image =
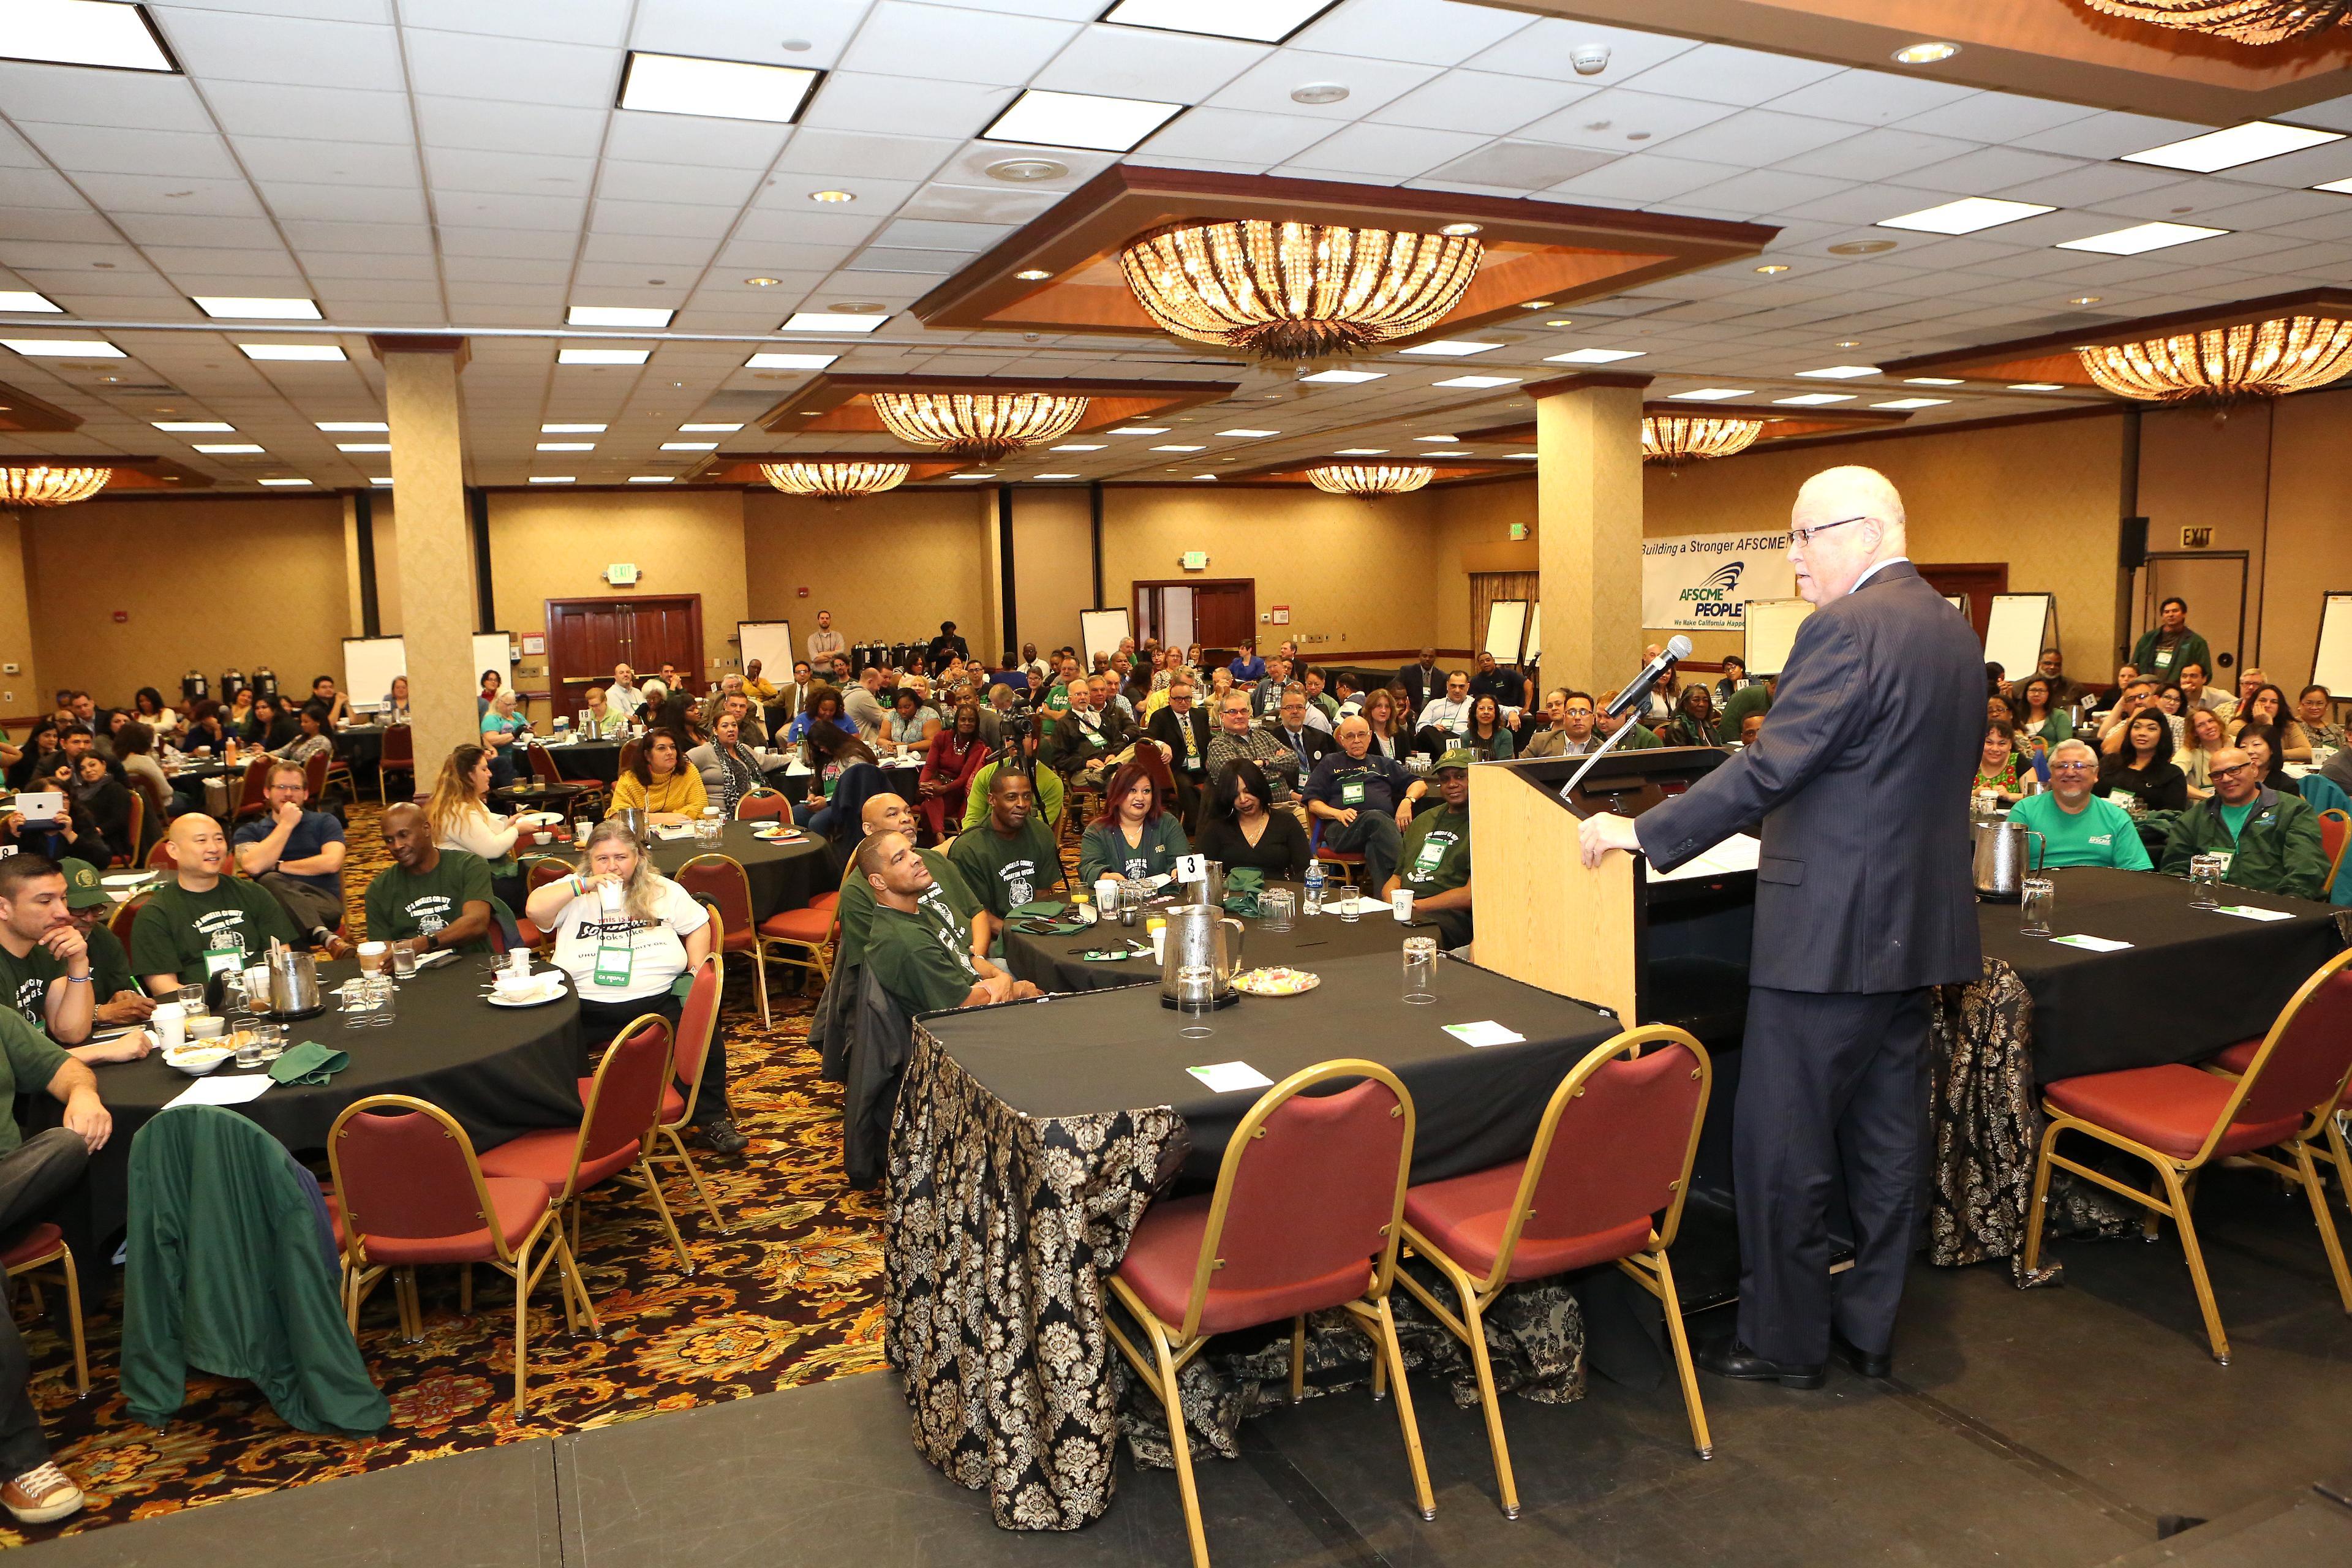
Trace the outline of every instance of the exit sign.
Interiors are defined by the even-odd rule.
[[[1190,551],[1183,553],[1181,558],[1181,569],[1188,571],[1205,571],[1209,563],[1209,553],[1204,551]]]
[[[2210,526],[2200,527],[2184,527],[2181,531],[2181,542],[2184,549],[2203,549],[2210,547],[2212,530]]]

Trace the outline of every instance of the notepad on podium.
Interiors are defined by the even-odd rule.
[[[1660,870],[1653,864],[1646,873],[1652,881],[1702,879],[1758,870],[1760,842],[1754,835],[1738,834],[1669,871]]]

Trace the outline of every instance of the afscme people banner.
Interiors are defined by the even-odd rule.
[[[1793,571],[1787,558],[1789,535],[1784,531],[1651,537],[1643,542],[1643,627],[1651,629],[1744,630],[1744,605],[1748,600],[1796,597]]]

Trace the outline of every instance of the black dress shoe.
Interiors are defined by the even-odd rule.
[[[1698,1350],[1694,1358],[1697,1366],[1716,1375],[1741,1381],[1774,1382],[1785,1387],[1802,1390],[1820,1389],[1826,1382],[1823,1363],[1804,1364],[1776,1362],[1760,1356],[1735,1339]]]
[[[1858,1374],[1866,1378],[1882,1379],[1890,1377],[1892,1373],[1892,1358],[1891,1350],[1874,1352],[1863,1351],[1833,1330],[1832,1339],[1832,1350]]]
[[[748,1146],[748,1138],[730,1119],[719,1119],[701,1125],[702,1139],[715,1153],[725,1155],[739,1152]]]

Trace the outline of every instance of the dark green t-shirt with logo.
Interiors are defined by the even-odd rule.
[[[372,879],[365,895],[366,934],[372,940],[390,942],[431,935],[462,919],[467,901],[492,902],[492,876],[487,862],[470,852],[443,848],[432,871],[415,874],[394,863]],[[460,945],[458,951],[479,955],[493,952],[486,935]]]
[[[1399,864],[1400,884],[1420,897],[1458,889],[1470,881],[1470,822],[1467,808],[1444,807],[1420,815],[1404,832]]]
[[[896,1002],[911,1015],[961,1007],[981,976],[969,951],[968,932],[961,933],[951,913],[925,904],[912,914],[877,904],[873,910],[864,961]]]
[[[19,1014],[37,1030],[47,1030],[46,1005],[49,983],[66,973],[66,968],[43,943],[36,942],[26,956],[20,959],[0,947],[0,998],[8,1009]],[[95,956],[93,952],[93,977],[95,973]]]
[[[862,961],[877,905],[872,887],[853,858],[841,885],[837,913],[840,933],[835,963],[837,967]],[[971,918],[981,906],[944,851],[919,847],[917,853],[935,879],[919,901],[927,907],[943,910],[961,927],[965,946],[970,947]]]
[[[142,910],[133,931],[131,960],[138,974],[175,973],[184,984],[201,984],[214,967],[248,967],[267,953],[271,937],[299,948],[308,945],[275,897],[251,880],[222,877],[209,892],[190,892],[174,880],[166,882]],[[234,963],[210,961],[207,952],[234,949],[238,955]]]
[[[1061,887],[1065,876],[1055,840],[1038,817],[1033,815],[1019,833],[1008,837],[997,832],[992,817],[959,835],[949,848],[949,860],[962,875],[969,891],[993,915],[1003,919],[1015,907],[1042,898]]]

